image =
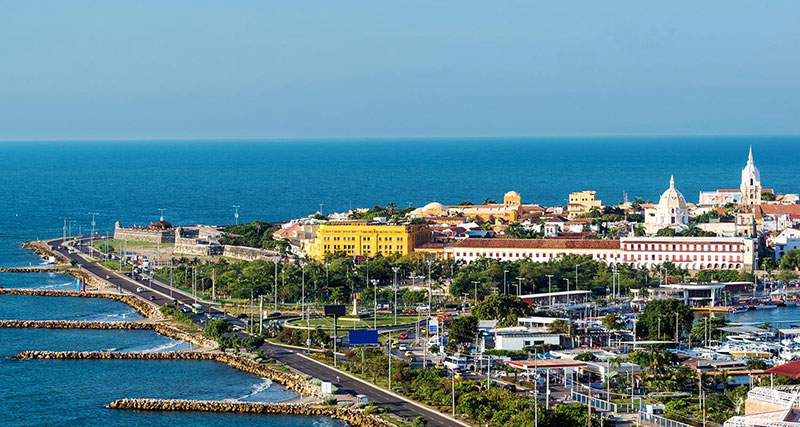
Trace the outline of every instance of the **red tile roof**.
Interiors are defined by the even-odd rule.
[[[456,248],[477,248],[500,249],[620,249],[620,240],[593,240],[571,239],[498,239],[468,238],[456,244]]]

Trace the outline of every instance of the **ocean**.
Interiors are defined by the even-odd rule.
[[[697,202],[698,191],[737,187],[750,144],[765,187],[780,192],[799,193],[800,171],[794,160],[800,137],[628,137],[618,138],[274,141],[80,142],[0,143],[0,266],[25,266],[41,264],[39,257],[18,247],[21,241],[61,236],[65,217],[72,221],[73,234],[89,230],[92,212],[97,212],[97,232],[111,232],[116,220],[128,226],[157,220],[161,208],[165,209],[165,219],[175,224],[232,224],[235,204],[239,206],[240,222],[255,220],[280,221],[321,210],[325,213],[394,202],[398,207],[420,206],[432,201],[445,203],[492,198],[500,200],[507,190],[519,191],[524,203],[565,204],[570,191],[595,190],[605,203],[618,203],[624,197],[657,200],[674,173],[677,188],[692,202]],[[150,413],[111,411],[103,405],[122,397],[168,397],[278,401],[294,396],[291,392],[220,364],[209,362],[70,361],[15,361],[7,357],[24,349],[69,350],[158,351],[186,346],[147,331],[92,331],[0,330],[0,402],[0,418],[4,425],[191,425],[261,424],[275,426],[342,426],[331,419],[183,413]],[[1,296],[0,318],[112,320],[130,319],[139,316],[124,305],[112,301],[59,298]],[[0,286],[71,289],[73,279],[59,275],[27,275],[0,273]],[[766,318],[800,319],[800,308],[785,308],[755,313]]]

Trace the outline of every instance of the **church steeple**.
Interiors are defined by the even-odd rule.
[[[750,145],[749,152],[748,160],[748,164],[753,164],[754,162],[753,158],[752,145]]]
[[[670,188],[673,189],[675,188],[674,174],[672,174],[670,180]]]

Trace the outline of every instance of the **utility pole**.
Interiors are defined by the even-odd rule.
[[[392,269],[394,273],[393,285],[394,293],[394,302],[393,306],[394,316],[394,324],[396,327],[397,323],[397,274],[399,270],[399,267],[394,266],[396,267],[392,267]]]
[[[548,293],[552,293],[551,280],[553,276],[554,275],[549,274],[545,276],[548,278]],[[553,298],[551,294],[550,296],[550,304],[552,307],[553,303]]]
[[[274,270],[274,312],[277,312],[278,290],[278,280],[277,275],[278,271],[277,269],[278,265],[278,261],[276,258],[274,261],[275,272]]]
[[[428,311],[426,321],[426,335],[430,333],[430,319],[432,311],[432,295],[431,272],[431,266],[433,263],[433,261],[429,259],[426,263],[428,267],[428,290],[429,298]],[[428,342],[423,340],[424,357],[423,355],[423,368],[426,369],[427,367],[427,354]]]
[[[263,335],[263,295],[260,295],[259,314],[260,312],[259,335]]]
[[[93,249],[93,240],[95,232],[95,227],[96,223],[95,220],[95,216],[99,214],[95,212],[90,212],[87,214],[92,215],[91,228],[90,242],[89,253],[90,257]]]
[[[475,300],[475,304],[479,303],[478,302],[477,291],[477,287],[480,282],[478,281],[472,281],[473,285],[474,283]]]
[[[519,285],[517,289],[517,296],[519,297],[521,294],[521,288],[523,279],[524,278],[520,277],[515,278],[519,281]]]
[[[503,284],[504,294],[506,294],[508,293],[506,281],[506,275],[508,272],[508,270],[504,270],[503,275]]]
[[[212,300],[216,300],[215,285],[215,269],[212,269]]]
[[[377,302],[377,286],[380,280],[376,279],[372,279],[371,282],[373,286],[374,292],[374,312],[373,316],[374,322],[374,329],[378,330],[377,329],[377,316],[378,318],[377,311],[378,307]]]
[[[392,374],[391,376],[392,368],[392,339],[391,330],[388,335],[387,348],[389,364],[389,369],[388,386],[390,393],[392,389],[391,386],[391,380]]]

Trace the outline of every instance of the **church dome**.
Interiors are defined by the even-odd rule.
[[[431,202],[423,207],[424,212],[425,211],[434,210],[443,210],[446,208],[441,203],[435,202]]]
[[[658,205],[659,210],[663,210],[667,212],[672,209],[686,210],[686,202],[684,197],[681,192],[676,189],[675,186],[674,177],[671,177],[670,182],[670,186],[661,196]]]
[[[518,193],[515,191],[510,191],[506,193],[505,193],[504,197],[520,197],[519,193]]]

